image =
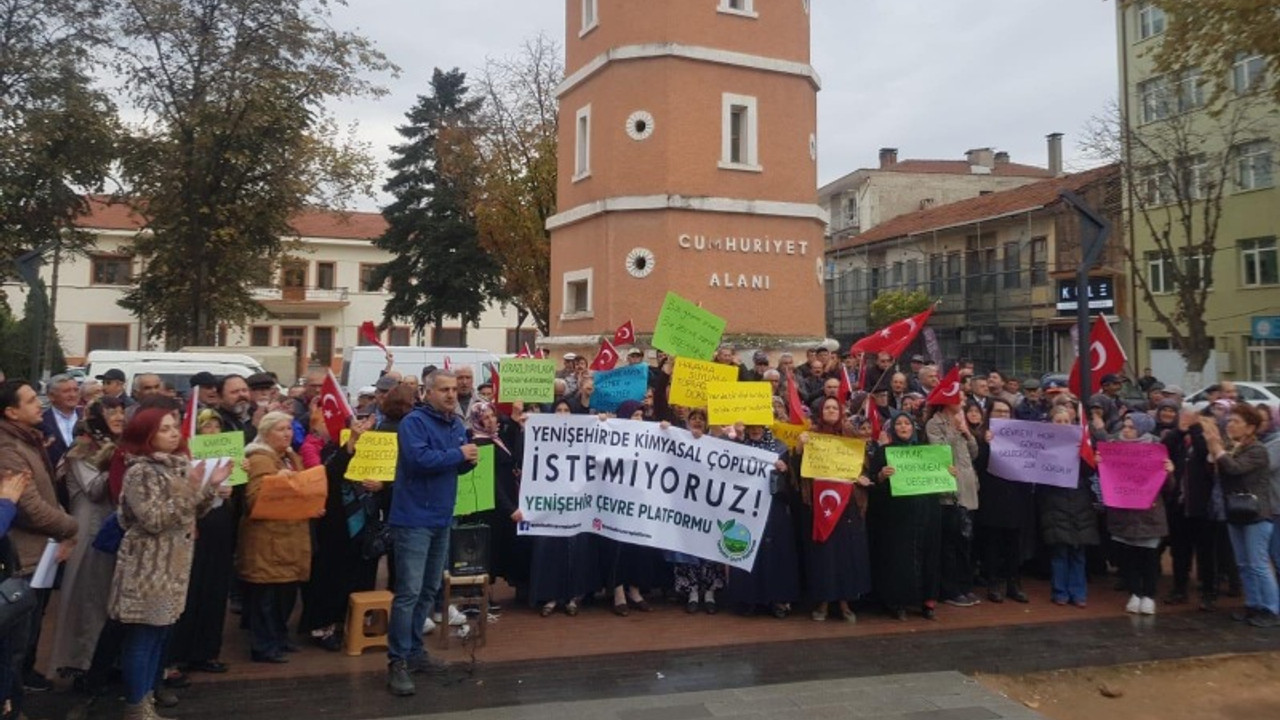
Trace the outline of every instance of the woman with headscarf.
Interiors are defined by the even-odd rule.
[[[930,406],[931,415],[924,426],[928,444],[950,446],[952,453],[952,463],[955,468],[957,492],[941,494],[938,499],[942,505],[942,521],[940,581],[940,594],[947,604],[959,607],[971,607],[981,602],[973,592],[973,564],[972,560],[973,516],[979,509],[979,482],[972,463],[979,451],[977,440],[971,431],[959,404],[945,404]]]
[[[59,606],[50,665],[60,673],[84,671],[89,668],[98,636],[107,619],[107,610],[102,600],[109,592],[115,565],[115,557],[91,547],[104,521],[115,509],[108,490],[108,476],[112,458],[125,425],[124,401],[115,397],[100,399],[89,406],[77,428],[78,436],[73,446],[64,457],[62,465],[71,512],[79,526],[75,548],[63,567]]]
[[[832,507],[824,503],[828,490],[815,495],[814,482],[823,478],[802,478],[803,495],[806,500],[808,525],[811,531],[805,535],[804,550],[805,574],[808,581],[807,593],[816,604],[811,616],[814,621],[826,621],[829,603],[837,602],[841,617],[849,623],[856,622],[856,616],[849,603],[871,590],[870,567],[866,530],[863,518],[853,494],[861,491],[855,487],[841,509],[838,494],[835,509],[841,513],[826,540],[815,539],[816,515],[833,512]],[[837,398],[824,397],[814,403],[810,429],[800,436],[800,454],[813,435],[824,435],[851,438],[856,435]],[[870,485],[866,480],[860,479],[859,484]]]
[[[673,563],[674,589],[677,596],[686,598],[686,613],[693,614],[701,609],[710,614],[716,614],[718,606],[714,594],[725,586],[724,568],[722,564],[706,560],[698,557],[675,552],[668,552],[663,554],[669,562]],[[700,438],[708,429],[706,411],[700,408],[689,409],[684,426],[693,434],[695,439]]]
[[[1014,407],[1005,398],[993,397],[989,401],[983,422],[972,434],[978,441],[979,451],[973,465],[979,479],[979,507],[976,520],[983,533],[983,564],[988,590],[987,597],[991,602],[1000,603],[1006,598],[1019,603],[1026,603],[1030,600],[1021,586],[1020,569],[1025,557],[1026,539],[1035,527],[1035,507],[1034,486],[1028,483],[1004,478],[989,471],[990,445],[993,438],[990,427],[993,419],[1013,419]]]
[[[570,537],[534,536],[532,540],[529,599],[537,606],[542,617],[548,617],[561,605],[569,616],[577,616],[582,598],[600,586],[595,542],[592,535],[584,532]],[[552,405],[552,412],[557,415],[572,415],[572,406],[566,399],[559,399]],[[518,509],[513,520],[518,523],[523,519]]]
[[[872,446],[863,475],[872,482],[868,507],[874,585],[880,599],[892,616],[905,621],[908,607],[920,607],[924,618],[935,619],[939,582],[941,516],[942,508],[935,495],[892,496],[890,486],[895,469],[888,463],[885,450],[889,447],[903,447],[924,444],[914,420],[906,413],[894,413],[886,429],[889,443],[884,447]]]
[[[652,609],[643,594],[644,590],[660,587],[669,587],[673,584],[669,569],[659,550],[640,545],[613,540],[602,536],[595,536],[602,564],[601,571],[607,589],[612,591],[614,614],[621,617],[628,616],[631,608],[647,613]],[[621,403],[615,416],[619,419],[643,421],[643,405],[640,401],[629,400]]]
[[[790,480],[791,470],[786,446],[775,438],[766,426],[748,425],[741,442],[750,447],[768,450],[777,454],[778,458],[769,480],[772,501],[751,573],[732,567],[729,573],[728,596],[742,614],[748,614],[759,606],[765,606],[774,617],[782,619],[789,615],[792,603],[800,597],[800,584],[792,514],[788,497],[793,491]]]
[[[1126,613],[1152,615],[1156,612],[1155,595],[1159,573],[1159,547],[1169,531],[1164,503],[1158,492],[1150,507],[1142,509],[1127,509],[1107,508],[1107,526],[1119,554],[1120,568],[1131,596],[1125,607]],[[1119,431],[1113,440],[1128,443],[1158,443],[1153,433],[1155,422],[1148,414],[1129,413],[1119,421]],[[1172,461],[1165,459],[1166,486],[1173,476],[1174,467]],[[1099,452],[1099,464],[1106,460]]]
[[[495,509],[483,514],[483,521],[490,526],[490,578],[502,577],[523,598],[528,576],[528,542],[517,535],[517,524],[512,518],[519,505],[519,466],[522,461],[504,439],[501,430],[502,420],[496,404],[477,400],[468,408],[468,430],[472,442],[481,448],[491,446],[493,454]]]

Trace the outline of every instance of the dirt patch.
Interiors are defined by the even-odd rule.
[[[1054,720],[1100,720],[1104,718],[1123,718],[1127,720],[1254,720],[1280,718],[1280,652],[1245,655],[1219,656],[1106,667],[1093,667],[1014,676],[980,675],[977,679],[986,686],[1015,700]]]

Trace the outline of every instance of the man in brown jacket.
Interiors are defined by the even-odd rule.
[[[0,423],[0,471],[30,473],[31,480],[18,503],[18,514],[10,536],[19,560],[19,575],[28,576],[34,572],[49,538],[62,542],[58,559],[67,558],[76,541],[77,521],[59,506],[54,486],[54,469],[47,454],[44,434],[40,429],[44,414],[37,394],[28,382],[16,380],[0,383],[0,409],[4,410]],[[35,655],[44,613],[50,594],[48,589],[36,591],[40,601],[28,627],[16,629],[12,646],[19,649],[20,663],[15,659],[15,672],[21,670],[24,687],[32,692],[50,689],[49,681],[34,670]]]

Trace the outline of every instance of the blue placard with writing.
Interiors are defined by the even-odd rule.
[[[594,373],[595,389],[591,399],[591,407],[604,412],[614,412],[622,402],[629,400],[643,401],[648,384],[649,368],[647,364],[629,365],[609,371],[598,371]]]

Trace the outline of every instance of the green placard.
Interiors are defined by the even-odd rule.
[[[885,451],[887,465],[895,469],[890,481],[891,496],[902,496],[957,492],[956,478],[950,474],[950,467],[954,464],[950,445],[918,445],[916,446],[888,447]]]
[[[242,466],[244,455],[244,434],[238,431],[215,434],[197,435],[188,438],[188,445],[192,459],[230,458],[233,466],[232,473],[225,484],[233,486],[246,484],[249,478]]]
[[[459,475],[454,516],[461,516],[496,508],[494,485],[494,448],[491,444],[478,447],[479,456],[475,468],[470,472]]]
[[[671,355],[710,361],[720,343],[727,323],[722,318],[673,293],[668,290],[660,312],[652,341],[654,347]]]
[[[547,359],[517,358],[502,359],[499,368],[499,402],[512,402],[517,401],[539,403],[551,403],[554,399],[555,361]]]

